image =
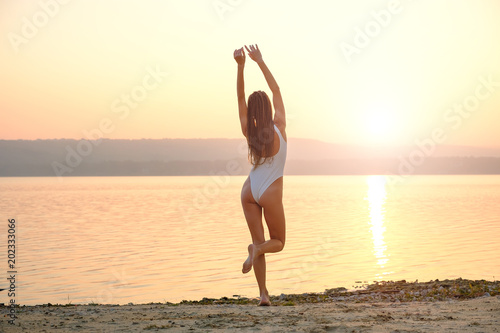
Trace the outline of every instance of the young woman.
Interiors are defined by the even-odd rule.
[[[238,65],[237,80],[237,92],[240,122],[242,131],[247,140],[250,160],[253,166],[242,188],[241,197],[242,208],[252,237],[252,243],[248,247],[248,257],[243,264],[242,273],[248,273],[253,267],[260,293],[260,306],[270,305],[269,293],[266,287],[266,269],[265,254],[282,251],[285,243],[285,216],[282,202],[283,186],[283,171],[286,158],[287,146],[285,110],[279,87],[264,61],[257,45],[245,46],[250,58],[256,62],[262,71],[272,93],[274,110],[274,119],[272,113],[271,101],[264,91],[256,91],[249,96],[247,105],[244,90],[244,78],[243,73],[245,62],[245,53],[243,47],[234,51],[234,57]],[[262,219],[263,213],[270,235],[270,240],[265,241]]]

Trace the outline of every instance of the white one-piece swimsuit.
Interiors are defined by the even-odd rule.
[[[256,202],[259,203],[260,198],[271,184],[283,175],[287,152],[287,143],[283,138],[277,126],[273,126],[279,137],[280,143],[279,151],[273,156],[267,159],[264,163],[257,166],[254,165],[251,170],[249,175],[251,184],[251,192]]]

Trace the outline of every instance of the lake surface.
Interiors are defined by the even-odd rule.
[[[246,177],[77,177],[60,180],[53,178],[0,178],[0,242],[2,256],[0,289],[7,287],[7,218],[16,218],[16,303],[29,305],[48,303],[109,303],[116,304],[158,302],[239,295],[256,298],[258,291],[253,273],[242,275],[241,266],[247,255],[247,246],[251,240],[240,204],[240,189]],[[351,289],[358,281],[369,282],[387,280],[427,281],[432,279],[461,278],[494,280],[500,278],[500,176],[412,176],[399,184],[393,185],[383,176],[285,176],[284,203],[287,222],[287,241],[283,252],[267,255],[268,287],[271,294],[313,292],[341,286]],[[4,290],[0,295],[0,302],[9,302]]]

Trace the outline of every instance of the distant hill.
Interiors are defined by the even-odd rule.
[[[168,139],[118,140],[104,139],[98,142],[94,141],[63,139],[53,140],[0,140],[0,177],[17,176],[75,176],[162,175],[206,175],[221,172],[228,172],[232,174],[247,174],[250,167],[247,161],[246,143],[244,139]],[[376,174],[397,173],[402,170],[417,174],[422,173],[442,174],[451,173],[500,173],[500,148],[490,148],[455,146],[424,147],[412,146],[393,148],[379,148],[339,145],[308,139],[290,138],[288,144],[288,158],[285,173],[290,174]]]

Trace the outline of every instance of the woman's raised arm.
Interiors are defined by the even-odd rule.
[[[242,133],[246,138],[247,126],[247,106],[245,97],[244,86],[244,74],[243,76],[245,61],[245,55],[243,47],[234,51],[234,57],[238,65],[237,78],[237,92],[239,115]]]
[[[286,118],[284,105],[281,94],[280,89],[276,81],[264,61],[261,53],[259,49],[257,44],[255,46],[250,44],[250,47],[245,46],[250,58],[256,62],[259,66],[264,75],[264,76],[273,95],[273,104],[275,112],[274,118],[274,122],[279,126],[286,127]]]

